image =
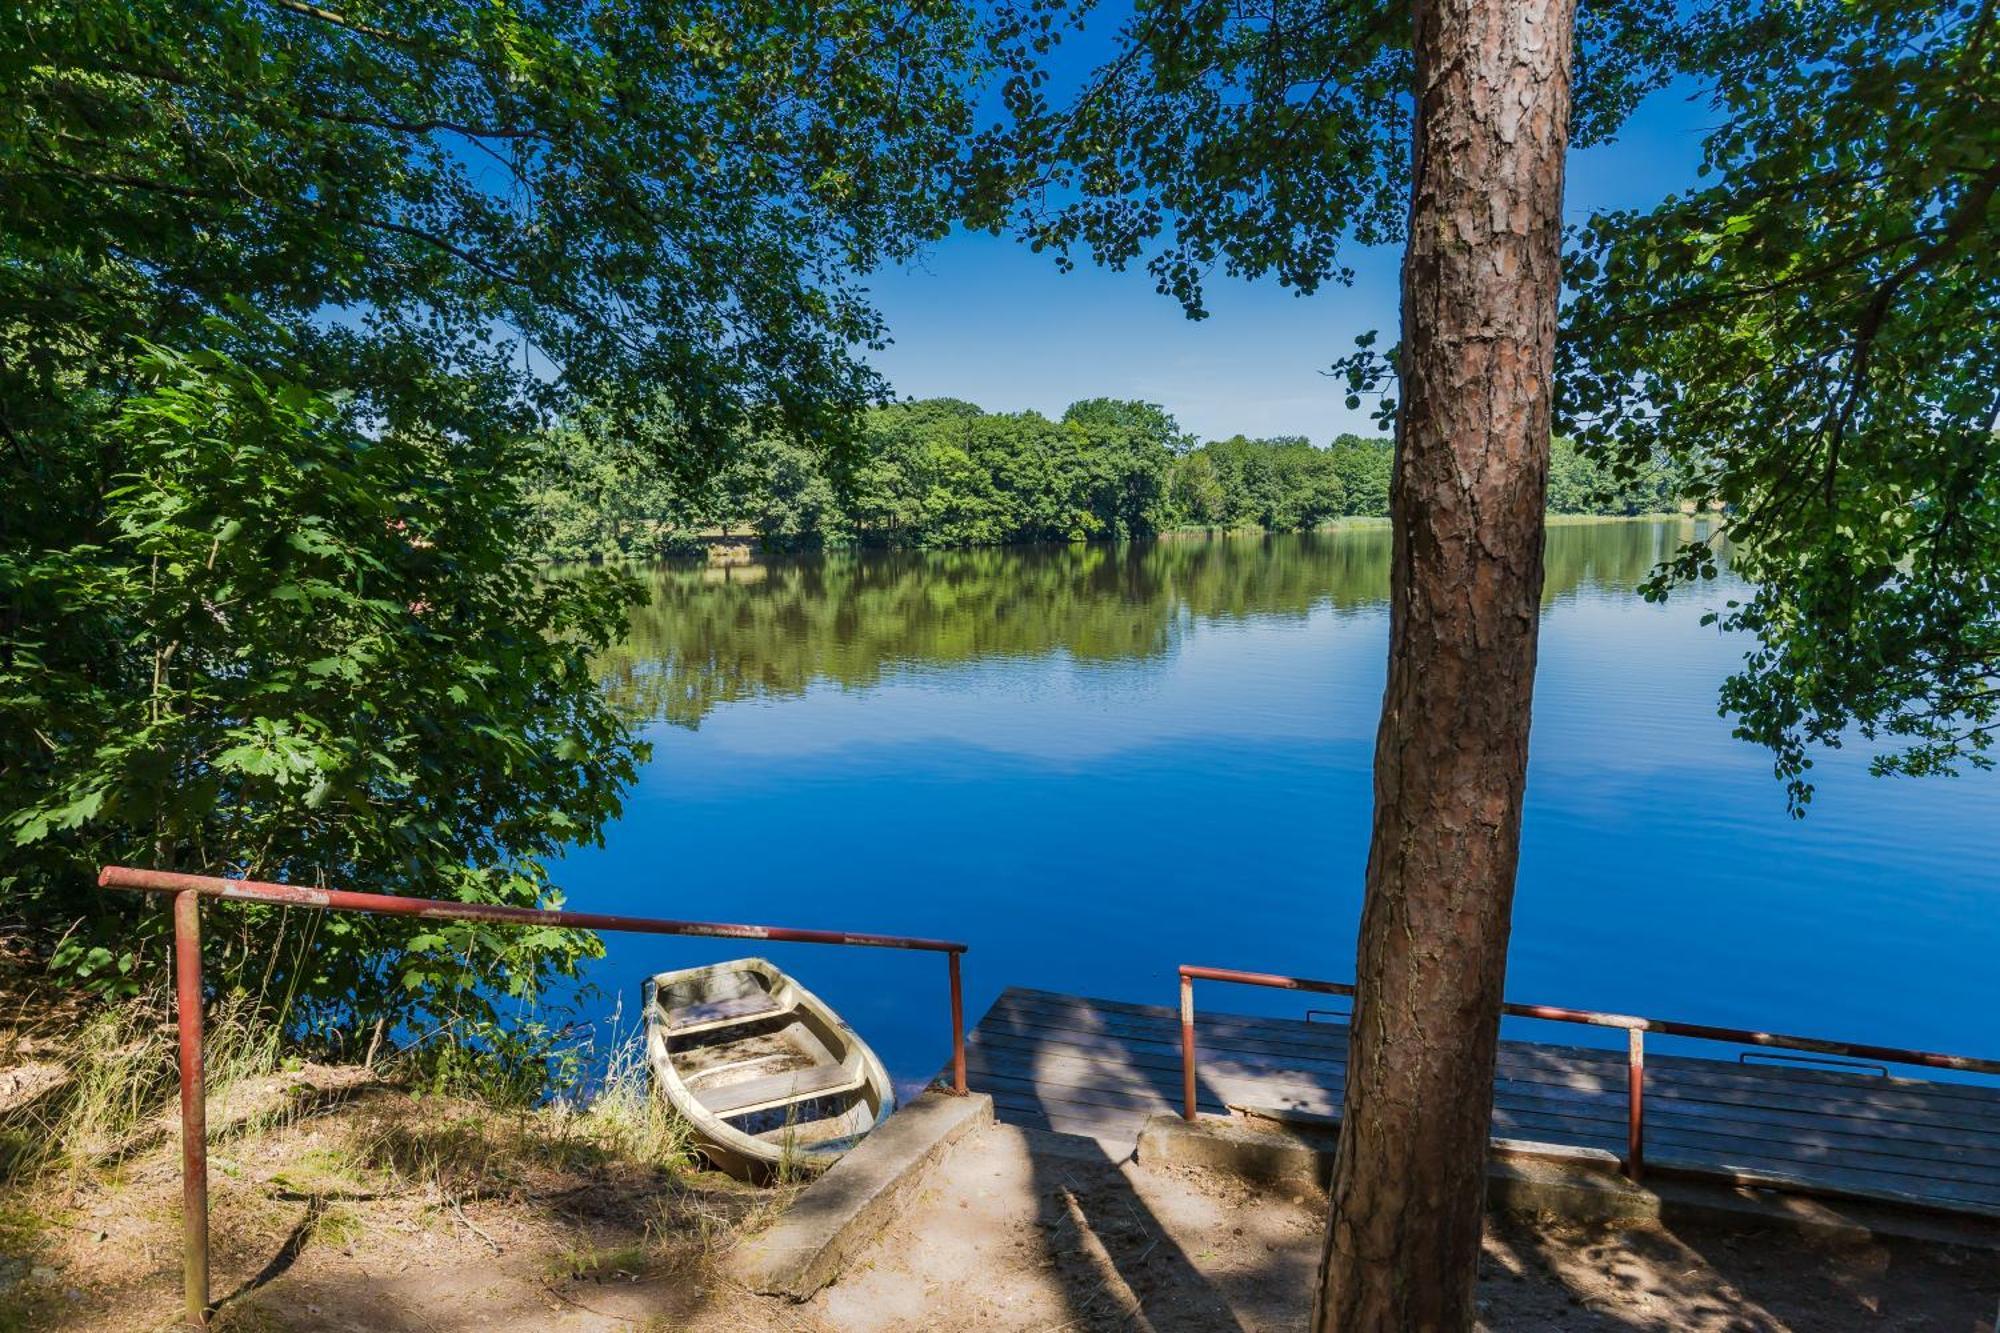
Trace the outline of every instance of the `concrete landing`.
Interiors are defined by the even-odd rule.
[[[932,1089],[904,1106],[800,1193],[776,1224],[743,1244],[729,1258],[731,1274],[756,1293],[803,1301],[834,1280],[850,1257],[882,1231],[956,1142],[994,1119],[992,1098],[979,1093],[961,1097]]]
[[[1887,1237],[2000,1252],[2000,1224],[1983,1217],[1954,1215],[1857,1200],[1821,1199],[1701,1180],[1653,1179],[1638,1185],[1619,1175],[1616,1155],[1587,1149],[1558,1150],[1549,1145],[1496,1141],[1487,1166],[1487,1204],[1495,1210],[1584,1223],[1696,1222],[1709,1225],[1765,1225],[1844,1244]],[[1335,1130],[1307,1130],[1252,1118],[1204,1116],[1192,1123],[1168,1112],[1148,1118],[1138,1140],[1137,1159],[1146,1166],[1223,1172],[1280,1188],[1326,1187],[1334,1163]]]

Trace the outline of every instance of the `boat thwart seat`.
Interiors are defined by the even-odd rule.
[[[694,1096],[706,1110],[718,1116],[732,1116],[843,1093],[862,1087],[867,1080],[864,1071],[836,1065],[807,1068],[710,1088],[693,1089]]]
[[[778,998],[767,992],[757,992],[725,999],[702,1001],[668,1009],[665,1014],[666,1029],[676,1035],[689,1035],[711,1029],[755,1020],[783,1011],[786,1007]]]

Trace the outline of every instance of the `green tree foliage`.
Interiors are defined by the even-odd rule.
[[[723,486],[725,513],[746,517],[768,549],[807,549],[846,542],[850,531],[832,480],[827,476],[820,455],[808,446],[782,440],[764,439],[749,444],[727,470]]]
[[[1151,533],[1159,526],[1168,464],[1182,434],[1169,416],[1152,406],[1093,400],[1072,406],[1059,422],[1034,413],[990,414],[954,399],[887,406],[868,415],[864,431],[867,459],[841,479],[845,505],[856,540],[865,545],[926,547],[1123,538]]]
[[[1186,522],[1232,527],[1257,527],[1269,531],[1308,531],[1345,512],[1345,489],[1330,451],[1319,449],[1300,437],[1254,441],[1240,436],[1206,445],[1179,460],[1176,468],[1187,478],[1173,489],[1200,506],[1187,512]]]
[[[1026,542],[1128,539],[1178,527],[1304,531],[1344,516],[1386,517],[1394,456],[1390,440],[1343,434],[1323,450],[1298,437],[1198,443],[1156,405],[1098,398],[1073,404],[1055,423],[1034,413],[990,414],[961,400],[941,399],[895,405],[868,413],[859,434],[858,460],[843,468],[807,446],[763,438],[736,448],[718,478],[693,488],[678,485],[652,462],[659,449],[601,429],[602,413],[554,432],[533,498],[552,535],[546,554],[555,560],[638,559],[699,549],[692,534],[703,529],[758,537],[767,550],[790,551],[857,545],[931,549]],[[1560,439],[1552,461],[1549,508],[1558,513],[1628,515],[1671,511],[1678,503],[1677,475],[1668,467],[1649,467],[1630,483]]]
[[[593,690],[587,661],[621,630],[629,591],[608,579],[551,585],[519,551],[520,502],[512,459],[414,430],[370,438],[352,409],[217,352],[157,352],[134,363],[141,387],[103,429],[124,470],[105,496],[103,544],[43,552],[7,568],[31,609],[0,680],[6,727],[47,738],[44,751],[9,767],[10,901],[34,914],[88,913],[102,929],[68,933],[54,961],[83,977],[131,979],[156,929],[132,930],[116,903],[93,904],[75,890],[103,862],[136,860],[528,906],[553,896],[542,861],[615,814],[638,751]],[[479,981],[520,995],[593,950],[588,936],[409,927],[356,916],[297,922],[260,910],[215,933],[207,954],[222,976],[296,988],[305,1024],[343,1032],[448,992],[456,1012],[485,1012]],[[87,660],[62,652],[71,638],[97,646]]]
[[[1880,0],[1809,0],[1788,6],[1723,0],[1689,53],[1714,84],[1720,127],[1706,143],[1702,186],[1648,211],[1598,215],[1583,230],[1561,372],[1564,410],[1583,450],[1628,480],[1663,455],[1685,470],[1693,497],[1725,506],[1736,569],[1757,584],[1755,596],[1720,617],[1759,641],[1723,694],[1741,735],[1771,746],[1797,811],[1809,797],[1810,749],[1855,732],[1878,743],[1877,771],[1926,773],[1988,763],[2000,697],[2000,438],[1994,434],[2000,407],[2000,200],[2000,16],[1992,0],[1913,5]],[[1655,597],[1712,569],[1712,552],[1694,542],[1653,583]]]
[[[1390,490],[1394,467],[1393,441],[1385,437],[1365,437],[1345,433],[1335,439],[1330,447],[1333,467],[1342,484],[1345,514],[1386,517],[1389,511]]]
[[[1007,116],[981,138],[974,156],[972,223],[998,232],[1011,227],[1067,267],[1079,253],[1115,269],[1141,261],[1161,292],[1173,295],[1193,318],[1205,316],[1202,285],[1207,276],[1269,277],[1304,294],[1353,277],[1338,255],[1342,243],[1382,244],[1400,241],[1406,214],[1411,101],[1410,6],[1402,0],[1335,6],[1291,0],[1247,7],[1230,0],[1138,0],[1120,33],[1116,51],[1069,101],[1052,101],[1044,54],[1092,5],[1032,0],[1002,9],[1011,21],[1012,53],[1000,91]],[[1672,0],[1599,0],[1581,5],[1574,139],[1584,145],[1607,138],[1640,97],[1665,80],[1675,27]]]
[[[1548,482],[1547,509],[1554,514],[1601,514],[1630,516],[1670,512],[1678,506],[1683,488],[1677,469],[1667,462],[1650,456],[1627,470],[1613,466],[1598,456],[1579,449],[1574,439],[1558,435],[1552,442]]]
[[[671,411],[662,405],[637,416],[620,416],[593,404],[538,438],[541,446],[533,465],[527,499],[543,537],[541,555],[560,562],[643,559],[676,553],[676,533],[696,521],[700,487],[676,483],[675,474],[659,461],[678,450]]]
[[[551,468],[524,444],[553,414],[611,470],[566,481],[584,510],[556,522],[577,546],[644,546],[646,497],[621,493],[643,470],[611,442],[635,439],[690,494],[734,439],[801,433],[839,452],[855,412],[882,388],[852,354],[881,333],[854,276],[940,232],[978,50],[975,20],[959,5],[484,4],[365,0],[353,6],[26,0],[0,32],[0,486],[0,809],[6,819],[0,884],[10,911],[69,941],[63,960],[79,975],[134,977],[161,915],[93,890],[94,866],[113,860],[505,902],[553,901],[544,860],[610,818],[637,752],[579,664],[623,627],[629,584],[606,574],[543,582],[529,558],[545,537],[521,486]],[[331,1035],[442,1003],[471,1010],[569,967],[587,939],[232,912],[222,983],[297,995]]]

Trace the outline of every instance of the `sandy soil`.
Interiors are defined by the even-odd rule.
[[[1325,1202],[1322,1194],[1274,1195],[1231,1178],[1113,1163],[1102,1152],[1075,1152],[1078,1141],[997,1128],[954,1151],[924,1195],[842,1281],[805,1307],[837,1329],[1154,1329],[1162,1332],[1303,1329],[1312,1270],[1318,1261]],[[1781,1330],[1912,1329],[1991,1333],[2000,1297],[2000,1254],[1895,1241],[1815,1245],[1790,1232],[1701,1227],[1585,1227],[1537,1219],[1496,1217],[1488,1230],[1480,1292],[1483,1329],[1686,1330],[1692,1333]]]
[[[719,1276],[719,1258],[781,1208],[784,1198],[709,1174],[662,1171],[549,1142],[476,1107],[422,1100],[341,1072],[306,1070],[280,1089],[301,1107],[273,1129],[222,1130],[212,1153],[215,1286],[222,1330],[558,1331],[949,1330],[1261,1330],[1302,1328],[1325,1202],[1319,1194],[1270,1194],[1229,1178],[1111,1162],[1091,1144],[995,1127],[958,1146],[906,1212],[839,1283],[799,1307],[751,1296]],[[1488,1239],[1481,1293],[1484,1329],[1749,1330],[1915,1329],[1989,1333],[2000,1296],[2000,1255],[1902,1242],[1813,1246],[1788,1233],[1643,1227],[1616,1231],[1497,1218]],[[112,1170],[0,1199],[0,1329],[144,1330],[174,1327],[179,1305],[178,1156],[166,1141]]]

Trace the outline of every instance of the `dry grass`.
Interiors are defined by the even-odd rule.
[[[177,1042],[168,1007],[160,996],[98,1008],[81,1015],[72,1035],[58,1043],[45,1037],[34,1043],[37,1068],[48,1070],[31,1092],[0,1106],[0,1185],[33,1183],[55,1173],[73,1182],[82,1173],[111,1166],[157,1143],[174,1129],[178,1089]],[[281,1063],[278,1031],[255,1020],[247,1003],[225,1003],[207,1020],[204,1063],[210,1105],[227,1108],[242,1087],[277,1072]],[[234,1133],[244,1129],[226,1113],[211,1118]],[[283,1116],[282,1106],[264,1113]]]
[[[348,1161],[405,1185],[424,1188],[448,1198],[487,1197],[520,1189],[536,1171],[574,1172],[617,1167],[665,1173],[686,1171],[695,1165],[689,1129],[652,1090],[642,1046],[637,1037],[615,1043],[604,1076],[586,1096],[557,1098],[540,1106],[493,1110],[469,1100],[411,1094],[395,1102],[431,1106],[428,1114],[409,1115],[408,1106],[382,1102],[351,1120]]]

